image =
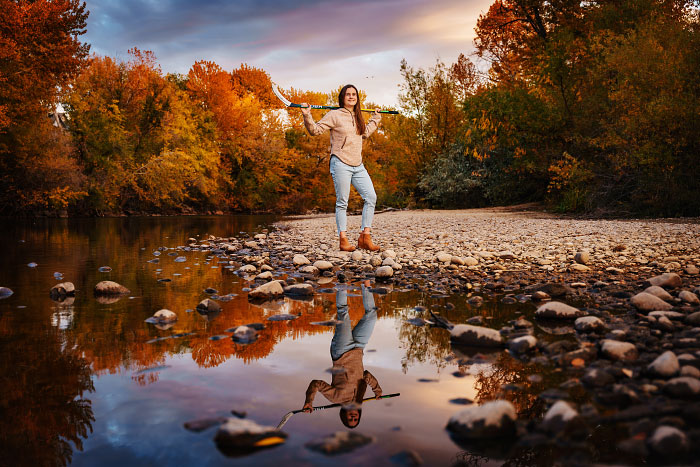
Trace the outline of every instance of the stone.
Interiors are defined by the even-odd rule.
[[[300,268],[300,272],[306,274],[314,275],[318,275],[320,271],[319,270],[318,268],[312,265],[307,265]]]
[[[666,290],[661,287],[657,286],[648,286],[643,292],[653,295],[658,298],[665,301],[669,301],[673,299],[673,298]]]
[[[647,442],[652,451],[668,460],[673,459],[675,455],[683,454],[688,450],[689,446],[687,437],[684,432],[675,427],[666,425],[661,425],[656,428],[653,434],[649,437]]]
[[[636,360],[638,356],[638,352],[634,344],[625,342],[607,339],[604,339],[601,344],[601,353],[607,358],[614,361],[617,360]]]
[[[543,427],[547,432],[556,433],[565,428],[567,424],[579,416],[578,412],[567,402],[563,400],[556,401],[546,413],[543,420]]]
[[[359,433],[346,431],[338,431],[331,435],[309,441],[304,445],[309,449],[327,455],[335,455],[350,452],[358,448],[374,442],[375,438],[370,436],[366,436]]]
[[[697,368],[693,366],[687,365],[681,367],[680,372],[680,376],[686,376],[698,379],[700,379],[700,369]]]
[[[11,296],[14,292],[10,289],[6,287],[0,287],[0,299],[7,298]]]
[[[464,264],[467,266],[476,266],[479,262],[477,259],[471,256],[467,256],[469,257],[464,258]]]
[[[375,255],[370,258],[370,262],[369,260],[371,266],[376,267],[381,266],[383,262],[380,256]]]
[[[512,251],[506,250],[498,253],[498,257],[501,259],[512,260],[517,258],[515,254]]]
[[[452,342],[462,345],[471,346],[499,347],[503,345],[503,341],[500,332],[496,330],[484,327],[465,324],[457,324],[452,329],[450,338]]]
[[[438,262],[445,263],[450,263],[453,256],[445,252],[438,252],[435,257]]]
[[[123,286],[115,282],[111,281],[102,281],[95,285],[94,294],[97,295],[125,295],[130,293],[130,290]]]
[[[288,295],[297,296],[312,296],[314,293],[314,289],[312,285],[307,283],[297,283],[299,284],[294,284],[284,287],[284,294]]]
[[[256,272],[257,270],[256,266],[252,264],[248,264],[241,266],[237,271],[238,273],[243,274],[247,274]]]
[[[682,320],[687,316],[682,313],[677,312],[673,311],[653,311],[648,314],[648,316],[657,319],[664,317],[668,319],[677,320]]]
[[[314,268],[315,267],[320,271],[322,272],[327,270],[331,270],[333,268],[333,264],[329,261],[323,260],[319,260],[313,263]]]
[[[588,264],[590,260],[590,255],[588,251],[580,251],[576,253],[574,257],[574,261],[579,264],[584,265]]]
[[[648,282],[653,286],[672,288],[678,287],[682,285],[682,281],[679,275],[675,273],[665,273],[648,279]]]
[[[524,353],[529,351],[535,348],[537,344],[537,340],[534,336],[530,335],[526,335],[519,337],[515,338],[508,342],[508,347],[511,352],[518,354]]]
[[[279,281],[271,281],[256,288],[248,293],[248,300],[267,300],[281,296],[284,294],[284,290],[282,286]]]
[[[452,264],[459,265],[465,265],[465,259],[459,256],[452,256],[451,261]]]
[[[536,301],[540,301],[549,300],[551,297],[546,293],[542,291],[537,291],[532,294],[532,299]]]
[[[375,272],[375,277],[378,279],[387,279],[393,276],[394,272],[392,268],[389,266],[380,266]]]
[[[587,312],[575,308],[561,302],[551,301],[542,305],[536,310],[535,315],[536,318],[545,319],[575,319],[587,315]]]
[[[287,434],[271,426],[262,426],[251,420],[234,417],[228,417],[225,422],[221,424],[214,438],[218,448],[226,454],[234,455],[238,455],[258,449],[284,443]]]
[[[220,313],[221,309],[220,305],[213,300],[208,298],[201,301],[196,307],[197,311],[202,314],[213,314]]]
[[[584,264],[575,263],[569,266],[569,270],[580,272],[585,272],[590,271],[589,267],[584,265]]]
[[[269,271],[265,271],[267,272],[263,272],[255,276],[255,280],[266,280],[268,281],[273,279],[273,276],[271,272]]]
[[[363,258],[363,253],[360,251],[356,250],[351,253],[351,258],[352,260],[357,262],[362,260]]]
[[[697,267],[693,265],[689,265],[683,270],[689,275],[697,275],[700,273],[700,269]]]
[[[165,324],[176,322],[178,319],[177,314],[170,310],[162,309],[158,311],[153,315],[154,320],[158,321],[158,323]]]
[[[236,327],[233,331],[232,340],[237,343],[244,344],[248,344],[254,342],[257,338],[258,331],[254,328],[249,326],[242,325]]]
[[[615,382],[614,376],[610,373],[600,368],[592,368],[587,371],[584,375],[581,380],[586,386],[599,388],[611,385]]]
[[[652,375],[657,377],[666,378],[672,377],[678,373],[680,369],[679,361],[674,353],[670,350],[663,353],[647,366],[647,371]]]
[[[644,312],[648,312],[657,310],[661,310],[663,311],[672,309],[672,305],[655,296],[645,292],[641,292],[631,298],[632,305],[640,311]]]
[[[696,294],[689,291],[684,290],[679,293],[678,297],[684,302],[694,305],[696,305],[700,304],[700,300]]]
[[[581,333],[590,333],[601,332],[605,330],[606,326],[602,320],[597,317],[591,316],[586,316],[575,319],[574,326],[575,330]]]
[[[394,250],[390,249],[386,249],[388,250],[384,250],[381,254],[382,258],[387,259],[385,258],[390,258],[395,259],[397,256]]]
[[[687,376],[682,376],[676,378],[670,379],[662,388],[665,393],[674,397],[685,398],[697,398],[700,393],[700,381],[699,379]]]
[[[609,267],[605,269],[605,271],[611,274],[617,275],[625,273],[624,272],[624,270],[619,268],[613,267]]]
[[[73,283],[69,282],[64,282],[56,285],[51,288],[50,293],[50,297],[55,300],[56,299],[68,296],[74,296],[76,291]]]
[[[515,432],[516,411],[513,405],[509,401],[503,400],[491,401],[479,406],[473,405],[467,407],[453,415],[447,424],[447,428],[453,436],[459,439],[483,439],[507,437],[511,437]]]
[[[293,257],[292,261],[295,266],[302,266],[307,265],[312,263],[310,261],[305,255],[301,254],[297,254]]]
[[[685,322],[693,326],[700,326],[700,311],[698,311],[686,316]]]

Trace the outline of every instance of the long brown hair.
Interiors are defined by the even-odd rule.
[[[352,83],[344,86],[341,90],[339,94],[339,106],[344,109],[344,104],[345,96],[347,89],[352,88],[356,90],[357,96],[357,101],[354,107],[354,113],[356,121],[357,131],[359,135],[364,134],[365,130],[365,122],[362,113],[359,93],[356,87]]]

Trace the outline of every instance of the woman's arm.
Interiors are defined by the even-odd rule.
[[[334,127],[335,123],[333,117],[332,112],[328,112],[319,122],[314,122],[311,112],[311,107],[304,103],[307,107],[302,107],[301,109],[303,116],[305,126],[310,135],[317,136]]]
[[[376,109],[375,111],[370,119],[367,123],[365,127],[365,131],[363,135],[362,134],[363,138],[368,138],[378,127],[379,123],[381,120],[381,115]]]

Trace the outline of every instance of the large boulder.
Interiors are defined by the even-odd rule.
[[[515,432],[516,411],[513,405],[509,401],[503,400],[491,401],[479,406],[475,405],[469,406],[453,415],[450,419],[447,425],[447,429],[458,439],[482,439],[508,437],[512,436]]]
[[[111,281],[102,281],[95,285],[94,294],[99,296],[102,295],[125,295],[130,293],[130,290],[123,286],[115,282]]]
[[[535,315],[536,318],[545,319],[559,319],[572,320],[587,315],[587,312],[578,309],[561,302],[551,301],[542,305],[536,310]]]
[[[458,324],[452,328],[450,337],[451,341],[457,344],[469,346],[481,346],[486,347],[503,346],[503,340],[499,331],[484,327],[465,324]]]

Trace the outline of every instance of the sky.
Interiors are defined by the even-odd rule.
[[[366,92],[369,101],[382,105],[395,106],[402,79],[398,70],[403,57],[415,68],[430,68],[439,59],[448,64],[455,62],[460,53],[467,55],[473,52],[474,26],[479,15],[486,12],[493,0],[233,0],[86,0],[89,15],[87,32],[81,39],[91,45],[91,53],[128,60],[127,50],[133,47],[153,51],[164,72],[186,73],[197,60],[213,61],[229,72],[244,63],[264,69],[280,87],[330,93],[341,85],[351,83]]]

